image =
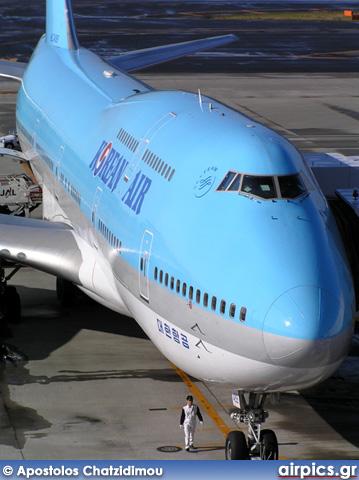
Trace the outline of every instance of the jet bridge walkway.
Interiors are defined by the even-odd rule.
[[[351,207],[339,196],[335,197],[334,196],[327,199],[333,213],[343,240],[346,251],[350,264],[352,272],[355,291],[356,303],[356,310],[359,310],[359,217]]]
[[[304,154],[321,188],[327,199],[336,220],[348,257],[352,271],[356,300],[356,310],[359,310],[359,203],[358,199],[359,191],[359,156],[355,156],[347,157],[341,154],[309,153],[311,154]]]

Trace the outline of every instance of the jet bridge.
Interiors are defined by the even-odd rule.
[[[347,156],[337,153],[309,153],[304,155],[320,186],[323,193],[327,197],[335,195],[337,189],[350,189],[359,188],[359,156]]]
[[[312,153],[310,154],[304,154],[321,188],[327,199],[335,218],[340,231],[350,264],[352,272],[356,299],[356,310],[359,310],[359,156],[345,156],[341,154],[334,153],[328,154],[323,153],[317,154]]]

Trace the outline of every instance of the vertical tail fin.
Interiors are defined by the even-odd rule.
[[[46,43],[52,46],[70,50],[77,50],[79,46],[74,25],[71,4],[71,0],[46,0]]]

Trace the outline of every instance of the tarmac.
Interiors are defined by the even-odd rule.
[[[22,301],[23,321],[17,325],[9,325],[13,337],[4,340],[24,355],[24,360],[14,364],[7,362],[0,363],[0,460],[46,459],[223,460],[225,437],[229,430],[237,428],[229,416],[231,409],[231,390],[201,382],[189,377],[168,362],[145,335],[133,319],[123,317],[80,296],[73,307],[64,309],[57,300],[54,277],[24,267],[9,282],[17,287]],[[140,74],[141,79],[157,88],[190,90],[214,97],[271,127],[287,137],[304,152],[335,152],[347,155],[358,155],[359,81],[355,74],[306,74],[166,75]],[[265,404],[270,414],[264,426],[274,430],[278,437],[280,459],[302,460],[327,459],[359,459],[359,370],[358,366],[359,340],[356,333],[350,355],[336,374],[318,387],[302,393],[290,392],[281,395],[280,404]],[[198,426],[195,438],[197,449],[189,453],[184,450],[184,435],[179,426],[181,409],[189,392],[193,394],[204,416],[204,426]],[[17,82],[0,80],[0,136],[13,129]]]

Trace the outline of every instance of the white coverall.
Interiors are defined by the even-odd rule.
[[[194,404],[190,406],[187,405],[183,407],[181,416],[180,425],[184,427],[185,439],[185,444],[186,448],[189,447],[193,447],[194,438],[194,434],[196,427],[196,419],[197,415],[202,425],[203,419],[198,406]]]

